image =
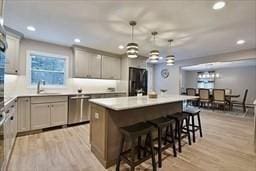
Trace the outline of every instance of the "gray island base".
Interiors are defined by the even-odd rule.
[[[152,119],[182,111],[182,102],[187,100],[199,98],[194,96],[189,96],[171,95],[169,96],[159,97],[156,99],[151,99],[146,96],[140,97],[121,97],[117,98],[97,99],[90,99],[90,115],[91,119],[90,124],[90,136],[91,150],[106,169],[107,168],[114,165],[118,156],[121,137],[119,130],[120,127],[126,126],[134,124],[138,122],[150,120]]]

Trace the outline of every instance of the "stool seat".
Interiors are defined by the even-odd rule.
[[[195,107],[188,107],[182,112],[192,115],[198,115],[196,114],[200,113],[200,109]]]
[[[172,119],[183,120],[189,117],[188,113],[187,113],[181,112],[183,113],[177,113],[170,115],[167,116]]]
[[[159,117],[161,118],[152,119],[154,120],[149,120],[148,122],[157,127],[161,127],[170,126],[168,125],[176,122],[172,119],[167,117]]]
[[[153,126],[150,124],[146,122],[141,122],[130,126],[121,127],[120,129],[121,133],[122,133],[128,136],[138,136],[144,134],[146,134],[153,129]]]

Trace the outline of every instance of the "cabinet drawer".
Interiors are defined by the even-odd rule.
[[[68,100],[68,97],[66,96],[42,96],[40,97],[31,97],[31,103],[49,103],[60,102],[64,102]]]

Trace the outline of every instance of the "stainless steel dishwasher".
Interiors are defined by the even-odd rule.
[[[89,122],[90,118],[89,117],[89,102],[90,96],[80,95],[75,95],[73,96],[69,96],[69,103],[68,120],[68,124],[73,124],[85,122]]]

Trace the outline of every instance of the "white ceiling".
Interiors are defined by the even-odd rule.
[[[223,68],[227,68],[242,67],[255,66],[256,68],[256,60],[239,60],[241,61],[224,62],[207,63],[195,65],[182,67],[183,70],[190,71],[206,71],[218,69]]]
[[[128,23],[131,20],[136,20],[138,24],[135,28],[135,39],[139,44],[140,54],[147,56],[152,47],[152,41],[151,32],[154,31],[160,32],[155,41],[163,57],[167,54],[168,45],[167,40],[171,38],[174,39],[173,48],[173,52],[176,56],[176,60],[199,57],[254,48],[256,47],[256,0],[226,0],[226,6],[222,9],[217,11],[211,9],[215,0],[181,0],[183,1],[171,0],[156,1],[114,0],[110,1],[104,0],[95,0],[93,1],[85,0],[7,0],[5,10],[5,24],[10,27],[22,33],[28,38],[50,42],[63,45],[72,46],[74,38],[81,38],[81,45],[120,54],[125,53],[125,49],[121,50],[117,46],[121,44],[126,45],[130,40],[130,35],[131,29]],[[36,32],[30,32],[26,30],[27,25],[32,25],[36,27]],[[241,46],[236,45],[236,41],[243,38],[247,42]]]

